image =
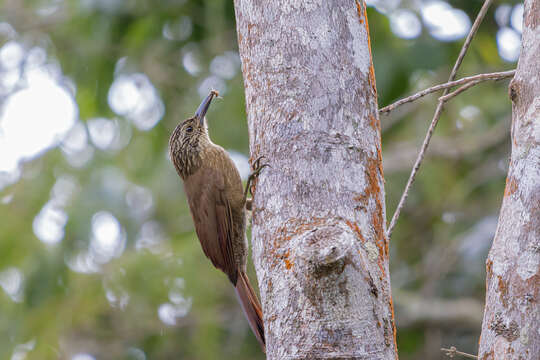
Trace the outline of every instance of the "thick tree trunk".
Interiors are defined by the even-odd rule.
[[[244,76],[252,158],[263,155],[271,167],[263,170],[257,185],[253,216],[254,257],[263,303],[268,359],[393,359],[397,357],[388,265],[388,242],[385,235],[384,185],[381,162],[381,147],[375,83],[371,58],[365,4],[349,0],[277,0],[269,1],[235,0],[238,36]]]
[[[525,7],[522,49],[515,78],[510,85],[510,96],[512,100],[512,153],[504,197],[495,238],[487,262],[487,287],[486,304],[482,328],[479,353],[479,359],[540,359],[540,176],[540,0],[525,0]]]

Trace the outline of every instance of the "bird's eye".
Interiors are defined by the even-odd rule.
[[[188,133],[191,133],[193,131],[193,127],[192,126],[188,126],[186,129],[187,134]]]

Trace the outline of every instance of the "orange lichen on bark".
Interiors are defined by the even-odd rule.
[[[377,246],[379,249],[379,256],[377,260],[377,263],[381,272],[381,276],[380,279],[384,278],[386,275],[384,267],[382,260],[383,259],[382,254],[382,248],[377,242]]]
[[[488,279],[490,277],[491,277],[492,272],[492,268],[493,264],[492,260],[488,259],[486,263],[486,271]]]
[[[481,360],[490,360],[494,359],[494,351],[492,350],[489,352],[484,354]]]
[[[382,249],[384,243],[384,255],[388,255],[388,244],[385,237],[383,223],[382,203],[380,197],[379,174],[381,161],[378,159],[368,159],[367,164],[367,171],[366,175],[368,180],[368,185],[366,189],[366,196],[373,196],[375,201],[375,209],[372,213],[371,216],[373,227],[376,237],[376,244]]]
[[[363,19],[362,15],[363,15],[362,7],[359,0],[356,0],[357,14],[358,12],[359,20],[360,24],[363,24]]]
[[[252,78],[252,65],[249,59],[247,57],[243,59],[242,67],[242,71],[245,78],[251,83],[253,79]]]
[[[380,123],[380,119],[374,115],[370,114],[369,117],[369,124],[372,129],[376,131],[380,134],[381,128]],[[381,144],[379,139],[376,147],[377,151],[377,158],[379,171],[381,175],[381,176],[384,180],[384,176],[382,164],[382,161]]]
[[[247,25],[248,31],[248,37],[251,38],[251,35],[250,37],[252,29],[256,27],[256,24],[250,23]]]
[[[505,308],[506,308],[508,304],[507,301],[507,293],[508,289],[502,277],[501,276],[497,276],[498,280],[498,289],[500,294],[500,298],[501,302]]]
[[[378,130],[378,126],[376,117],[371,114],[369,116],[370,121],[369,123],[373,130]]]
[[[489,283],[491,280],[492,274],[492,270],[493,264],[492,260],[488,259],[486,263],[486,277],[485,288],[486,293],[488,293],[489,289]]]
[[[382,205],[377,197],[376,207],[372,214],[371,214],[374,230],[376,237],[376,242],[377,246],[381,248],[381,256],[388,254],[388,244],[387,244],[383,228],[383,222],[384,220],[382,216]],[[384,252],[382,250],[384,245]]]
[[[377,92],[375,75],[374,66],[372,61],[369,70],[369,74],[370,84],[375,95],[376,98],[377,96]],[[367,42],[370,43],[370,41]],[[369,40],[369,37],[368,38]]]
[[[504,196],[506,197],[513,194],[517,191],[518,187],[517,181],[516,180],[513,176],[509,176],[507,179],[506,185],[505,187]]]
[[[360,194],[354,197],[353,198],[354,201],[361,202],[363,203],[366,202],[367,198],[368,197],[364,194]]]
[[[392,297],[390,296],[389,300],[389,304],[391,312],[391,319],[394,344],[395,351],[396,355],[396,359],[398,359],[397,353],[398,355],[397,346],[396,331],[395,320],[394,307]]]
[[[367,7],[364,1],[362,6],[359,0],[356,1],[357,12],[359,16],[359,22],[365,26],[367,36],[368,48],[370,56],[370,61],[369,76],[368,80],[376,98],[377,93],[374,68],[372,58],[371,44],[369,27],[367,13]],[[363,11],[362,9],[363,6]]]
[[[276,233],[277,235],[274,240],[274,248],[277,249],[283,244],[289,241],[293,237],[317,227],[327,224],[327,218],[314,218],[307,220],[303,221],[300,219],[291,219],[277,230]]]
[[[363,243],[365,243],[365,240],[362,234],[360,229],[357,224],[352,222],[348,220],[346,220],[346,223],[353,231],[358,237],[361,241]]]
[[[367,164],[366,176],[368,185],[365,190],[364,194],[353,197],[355,201],[363,202],[367,204],[369,197],[373,196],[376,203],[375,211],[371,215],[373,225],[376,237],[376,243],[379,248],[381,253],[381,257],[388,254],[388,244],[385,237],[383,226],[383,222],[382,205],[380,197],[379,174],[382,176],[383,172],[382,165],[382,157],[379,143],[377,150],[377,159],[368,159]],[[367,7],[365,3],[361,4],[359,0],[355,1],[360,23],[364,25],[366,29],[368,48],[370,56],[369,83],[373,90],[375,95],[377,94],[374,70],[372,58],[370,34],[367,13]],[[370,125],[374,130],[380,130],[380,123],[375,115],[369,115]],[[384,251],[381,251],[384,245]],[[383,267],[382,272],[384,273]]]
[[[375,210],[370,214],[374,232],[375,234],[375,242],[381,251],[381,258],[388,255],[389,251],[384,231],[383,216],[383,205],[381,201],[380,194],[379,175],[382,171],[382,161],[379,152],[376,159],[372,158],[367,160],[366,173],[365,173],[367,180],[367,185],[364,193],[353,198],[354,200],[363,202],[367,205],[369,198],[372,196],[375,202]]]
[[[288,226],[292,230],[288,231],[289,239],[294,236],[296,236],[313,229],[314,228],[323,226],[328,224],[328,219],[323,217],[313,218],[308,220],[304,222],[299,219],[293,219],[289,220],[286,224],[287,228]]]
[[[380,143],[377,147],[377,155],[378,165],[381,177],[383,180],[384,182],[384,175],[382,163],[382,157],[381,146]],[[379,130],[380,128],[380,121],[378,122],[379,126]]]
[[[375,76],[373,63],[371,62],[369,70],[369,82],[372,89],[375,95],[376,97],[377,95],[377,93]],[[369,34],[368,37],[368,44],[370,43],[369,38]],[[371,51],[370,52],[371,54]]]
[[[367,160],[366,176],[368,184],[366,188],[365,195],[367,197],[374,195],[378,198],[378,196],[380,193],[380,188],[378,178],[378,160],[371,158]]]
[[[292,268],[293,264],[293,262],[289,260],[290,252],[288,249],[287,252],[283,255],[283,259],[285,264],[286,269],[289,270]]]
[[[384,244],[384,253],[387,257],[389,250],[384,231],[383,222],[382,204],[380,198],[379,174],[383,178],[382,158],[380,142],[377,147],[377,159],[369,159],[367,168],[368,186],[366,190],[366,197],[373,195],[376,203],[376,209],[371,215],[376,237],[376,243],[380,250],[382,249],[382,244]],[[370,34],[367,13],[367,7],[364,1],[363,6],[363,19],[365,19],[365,25],[367,37],[369,54],[370,54],[369,83],[376,97],[377,95],[375,76],[372,55]],[[374,130],[378,130],[380,133],[380,122],[377,117],[370,113],[369,117],[370,121],[370,125]],[[361,11],[361,7],[359,1],[357,0],[356,3],[360,18],[362,18]]]
[[[294,237],[311,230],[314,228],[323,226],[328,224],[328,219],[320,217],[322,218],[314,218],[304,221],[301,219],[291,219],[276,231],[276,235],[272,244],[265,247],[265,251],[273,256],[274,259],[273,266],[280,264],[280,261],[283,261],[287,270],[291,269],[294,265],[294,263],[291,259],[290,251],[288,248],[287,243]],[[283,253],[286,248],[287,250]]]

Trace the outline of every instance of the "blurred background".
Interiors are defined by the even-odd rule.
[[[245,178],[248,172],[248,141],[242,78],[236,40],[233,0],[0,0],[0,359],[58,359],[81,360],[122,359],[264,359],[225,276],[210,266],[197,241],[180,181],[167,157],[168,136],[179,121],[191,115],[211,87],[219,90],[224,100],[216,101],[209,114],[211,138],[230,151]],[[429,151],[391,241],[391,271],[398,330],[397,340],[401,359],[443,359],[439,348],[454,345],[464,352],[476,353],[484,296],[485,258],[495,231],[508,163],[511,105],[507,96],[507,82],[480,84],[447,105]],[[368,12],[380,106],[446,80],[463,41],[483,1],[370,0]],[[387,216],[392,215],[434,110],[438,93],[382,116],[384,173],[386,177]],[[520,2],[501,0],[491,7],[457,77],[514,68],[519,54],[523,8]]]

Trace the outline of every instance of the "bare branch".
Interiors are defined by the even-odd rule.
[[[445,103],[447,102],[456,96],[467,90],[472,87],[484,81],[489,80],[499,80],[511,77],[513,77],[515,73],[515,69],[511,71],[498,73],[502,76],[497,78],[487,79],[475,79],[472,81],[462,86],[450,93],[446,95],[441,96],[438,100]],[[497,74],[497,73],[493,73],[493,74]],[[487,74],[485,75],[489,75],[491,74]]]
[[[399,106],[416,100],[431,93],[450,88],[461,85],[470,83],[475,81],[475,85],[481,82],[491,80],[500,80],[508,78],[513,77],[515,73],[515,69],[508,71],[502,72],[488,73],[471,76],[441,84],[430,87],[405,98],[399,100],[391,104],[380,109],[379,112],[382,113],[387,114]]]
[[[474,359],[478,359],[478,356],[466,353],[459,351],[453,346],[449,349],[443,348],[441,348],[441,351],[445,352],[445,356],[446,355],[451,358],[452,358],[456,355],[460,355],[467,358]]]
[[[456,90],[446,95],[439,97],[439,101],[445,103],[449,101],[451,99],[479,83],[479,81],[475,81],[468,83],[460,87]]]
[[[429,144],[435,128],[441,115],[445,102],[440,100],[439,101],[431,123],[409,178],[395,212],[390,223],[386,234],[389,239],[406,200],[411,187],[414,181],[421,164],[425,156],[425,153]],[[494,0],[485,0],[485,1],[474,22],[462,48],[450,75],[449,81],[453,81],[473,38],[485,16],[489,7]],[[449,90],[445,88],[443,96],[447,95]]]

